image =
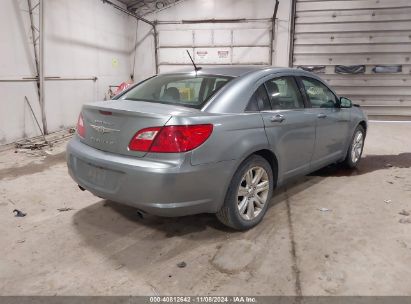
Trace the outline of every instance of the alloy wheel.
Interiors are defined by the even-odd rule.
[[[242,218],[246,220],[251,220],[255,218],[260,214],[268,200],[269,187],[270,187],[268,175],[265,169],[258,166],[250,169],[245,173],[240,183],[237,195],[238,210]]]
[[[357,131],[354,137],[352,145],[351,154],[351,158],[353,163],[354,163],[358,162],[361,156],[362,151],[363,147],[363,134],[361,131]]]

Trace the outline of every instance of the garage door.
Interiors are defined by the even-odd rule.
[[[411,6],[411,0],[355,0],[329,1],[297,0],[296,6],[294,43],[293,52],[293,65],[315,70],[336,89],[338,93],[348,97],[365,108],[368,114],[379,115],[411,115]]]
[[[186,50],[190,52],[196,63],[201,66],[210,65],[266,65],[271,64],[270,48],[271,22],[265,21],[247,22],[224,24],[158,24],[158,60],[160,72],[166,72],[190,65],[190,60],[187,55]]]

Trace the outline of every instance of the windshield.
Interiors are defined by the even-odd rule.
[[[189,107],[199,108],[214,94],[225,85],[228,81],[232,79],[231,77],[211,75],[199,75],[197,76],[188,74],[180,75],[160,75],[149,79],[138,85],[118,98],[121,100],[134,100],[158,103],[172,104]]]

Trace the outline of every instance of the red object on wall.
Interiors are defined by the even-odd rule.
[[[128,88],[132,83],[122,82],[117,88],[115,92],[113,93],[116,95],[122,92]]]

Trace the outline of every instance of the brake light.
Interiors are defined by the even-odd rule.
[[[166,153],[173,153],[186,152],[197,148],[207,140],[211,134],[214,126],[210,124],[203,124],[201,125],[191,125],[169,126],[148,128],[140,130],[131,140],[129,145],[129,149],[135,151]]]
[[[83,117],[81,113],[80,114],[78,118],[77,127],[77,132],[80,137],[85,138],[85,129]]]

